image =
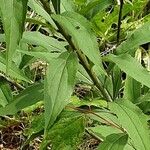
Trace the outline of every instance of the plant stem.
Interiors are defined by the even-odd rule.
[[[70,108],[81,112],[83,113],[87,113],[92,114],[96,116],[105,122],[105,124],[111,126],[120,130],[123,132],[126,132],[124,128],[121,127],[117,124],[104,118],[98,114],[97,114],[94,112],[90,110],[87,110],[75,107],[70,106],[66,106],[66,108]]]
[[[120,6],[118,19],[118,23],[117,36],[117,44],[118,46],[120,41],[120,37],[121,23],[122,14],[123,4],[123,0],[120,0]]]
[[[100,91],[104,98],[106,98],[107,101],[112,101],[112,99],[108,92],[107,91],[103,86],[99,79],[98,79],[96,75],[93,71],[91,66],[90,66],[88,61],[85,55],[77,48],[75,46],[71,39],[71,37],[65,33],[65,32],[59,24],[55,21],[54,21],[56,25],[59,30],[59,31],[65,38],[71,47],[73,51],[74,50],[75,50],[82,65],[85,69],[88,74],[92,80],[94,84]],[[43,6],[47,12],[48,13],[51,15],[53,13],[49,10],[50,8],[49,3],[46,3],[45,0],[40,0],[43,5]]]

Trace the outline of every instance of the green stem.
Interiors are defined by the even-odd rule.
[[[71,47],[73,51],[74,50],[75,50],[82,65],[85,69],[86,71],[89,75],[95,85],[100,91],[104,98],[106,98],[106,100],[111,101],[112,101],[112,99],[108,92],[107,91],[103,86],[99,79],[98,79],[96,75],[93,71],[91,66],[90,66],[88,61],[85,55],[77,48],[75,46],[71,39],[71,37],[65,33],[65,32],[59,24],[55,21],[54,21],[59,30],[59,31],[65,38]],[[53,13],[49,10],[50,8],[49,3],[44,3],[42,2],[46,0],[40,0],[43,5],[43,6],[47,12],[48,13],[51,15]]]

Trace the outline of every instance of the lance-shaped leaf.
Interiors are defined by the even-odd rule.
[[[106,137],[106,141],[105,139],[104,142],[101,144],[100,145],[98,148],[98,150],[124,150],[124,148],[127,143],[128,139],[128,135],[124,133],[121,133],[117,134],[112,134]]]
[[[99,51],[97,40],[95,35],[92,29],[92,27],[88,20],[79,14],[74,12],[67,12],[60,15],[53,15],[54,20],[58,22],[60,25],[65,31],[65,32],[71,36],[71,40],[72,40],[76,48],[76,49],[80,50],[95,64],[99,71],[99,73],[105,74],[105,72],[102,65],[101,57]]]
[[[111,111],[117,115],[118,119],[120,122],[122,126],[122,127],[126,129],[128,134],[131,139],[132,145],[138,150],[149,150],[150,148],[150,137],[148,128],[147,123],[147,116],[143,114],[141,110],[134,104],[127,100],[119,100],[121,101],[110,103],[109,102],[109,107]]]
[[[65,42],[61,42],[53,38],[40,33],[41,32],[24,32],[23,37],[21,41],[25,42],[29,44],[41,46],[44,48],[45,48],[49,51],[66,51],[65,47],[66,45],[66,43]]]
[[[144,85],[150,88],[150,73],[143,67],[142,66],[139,62],[128,54],[124,54],[116,56],[117,55],[109,54],[111,55],[107,56],[108,59],[116,64],[120,69],[126,73],[131,77]]]
[[[27,1],[29,0],[1,0],[0,3],[0,8],[3,25],[5,34],[6,45],[7,51],[7,68],[9,68],[11,64],[13,55],[14,54],[17,47],[22,36],[22,35],[24,28],[24,23],[26,15],[27,7]]]
[[[77,56],[73,53],[64,52],[56,59],[52,60],[48,67],[48,68],[45,81],[45,105],[45,121],[46,129],[50,128],[52,124],[53,124],[57,117],[69,101],[69,99],[71,96],[75,82],[78,61],[77,60]]]

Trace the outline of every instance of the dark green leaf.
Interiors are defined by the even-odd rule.
[[[125,81],[124,96],[125,99],[129,100],[134,103],[137,103],[137,99],[140,97],[141,93],[141,84],[139,82],[128,76],[126,80]]]
[[[27,88],[18,95],[15,98],[14,96],[14,100],[10,103],[4,107],[1,107],[0,110],[0,116],[7,115],[11,115],[15,114],[19,111],[38,102],[44,99],[43,96],[44,98],[43,84],[36,84],[34,85],[33,85]]]
[[[77,112],[63,112],[60,116],[57,121],[48,132],[48,133],[44,140],[43,138],[42,146],[41,144],[40,150],[46,150],[46,147],[51,141],[52,145],[52,149],[55,150],[75,150],[77,149],[77,145],[80,141],[83,135],[85,126],[85,116]]]

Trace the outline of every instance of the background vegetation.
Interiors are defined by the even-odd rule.
[[[48,149],[57,150],[90,150],[94,149],[103,150],[150,150],[150,135],[149,124],[150,102],[150,44],[150,2],[146,0],[55,0],[0,0],[0,117],[0,149],[37,149],[44,150]]]

